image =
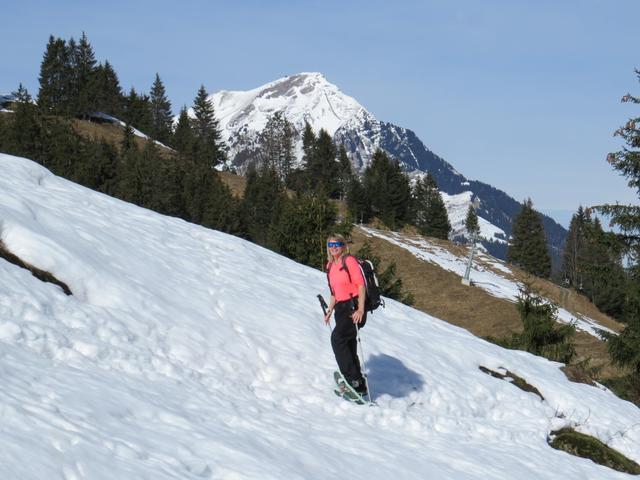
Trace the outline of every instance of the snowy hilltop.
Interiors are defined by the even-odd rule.
[[[45,283],[23,268],[0,258],[0,351],[3,385],[0,395],[1,427],[0,478],[25,480],[46,479],[321,479],[343,477],[353,471],[358,478],[381,479],[624,479],[630,476],[550,448],[549,433],[567,425],[596,437],[635,461],[640,461],[640,409],[602,388],[569,382],[556,364],[524,352],[505,350],[477,338],[466,331],[391,300],[371,316],[362,334],[366,368],[376,406],[355,406],[332,394],[334,360],[316,294],[328,295],[325,275],[243,240],[133,206],[63,180],[29,160],[0,154],[0,238],[6,249],[25,262],[50,273],[70,288],[71,296],[52,283]],[[511,383],[485,374],[487,370],[517,375],[536,388],[539,394],[523,391]]]
[[[519,203],[502,191],[482,182],[468,180],[450,164],[434,153],[409,129],[379,120],[355,99],[343,92],[320,73],[306,72],[281,78],[248,91],[220,91],[210,96],[220,125],[223,138],[229,147],[229,165],[244,171],[250,148],[272,115],[280,111],[291,124],[295,133],[295,149],[298,160],[302,159],[302,133],[306,122],[317,132],[323,128],[332,136],[337,144],[344,146],[356,170],[361,171],[368,165],[376,149],[381,149],[400,162],[413,178],[429,172],[435,177],[442,193],[455,197],[453,204],[461,207],[466,215],[466,208],[473,202],[480,217],[491,226],[484,231],[499,234],[485,237],[485,245],[494,255],[505,258],[504,236],[510,235],[512,218],[521,208]],[[542,216],[554,256],[559,252],[566,232],[561,226],[548,217]],[[464,230],[455,233],[465,235]]]

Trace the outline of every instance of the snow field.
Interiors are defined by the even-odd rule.
[[[129,205],[58,178],[28,160],[0,154],[0,236],[7,247],[24,260],[49,271],[72,288],[73,297],[0,259],[0,371],[4,386],[0,393],[0,478],[124,479],[232,479],[329,478],[354,469],[360,478],[445,479],[553,479],[559,477],[581,479],[622,479],[628,476],[549,448],[545,439],[549,431],[568,424],[597,437],[636,461],[640,461],[640,410],[605,390],[568,382],[556,364],[523,352],[506,351],[472,336],[468,332],[393,301],[370,317],[362,336],[371,389],[379,407],[360,407],[339,399],[332,392],[335,363],[316,294],[328,295],[325,276],[245,241]],[[494,370],[506,368],[538,388],[546,401],[479,371],[480,364]]]

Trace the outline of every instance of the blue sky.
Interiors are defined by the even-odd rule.
[[[123,87],[147,92],[157,71],[161,75],[175,110],[191,102],[201,83],[211,92],[221,89],[238,90],[250,89],[280,77],[303,71],[319,71],[379,118],[414,130],[427,146],[469,178],[488,182],[520,200],[530,196],[539,210],[575,211],[578,206],[609,202],[638,203],[638,197],[605,161],[606,153],[622,146],[611,134],[638,110],[618,100],[627,92],[640,94],[640,86],[632,69],[640,67],[638,55],[640,4],[637,0],[497,1],[338,1],[121,1],[99,2],[22,0],[2,7],[0,93],[14,90],[20,81],[36,94],[39,66],[49,34],[66,38],[86,32],[99,60],[108,59],[117,70]]]

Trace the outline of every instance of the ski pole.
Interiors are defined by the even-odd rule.
[[[359,329],[359,324],[355,324],[356,332],[357,342],[360,348],[360,354],[362,361],[362,369],[368,394],[370,407],[371,406],[376,404],[373,401],[373,395],[369,385],[368,375],[364,372],[366,372],[366,368],[364,358],[364,352],[361,340],[359,333],[360,327]]]
[[[321,294],[318,294],[317,297],[319,301],[325,317],[326,317],[327,313],[328,306]],[[326,324],[329,326],[330,330],[332,330],[330,321]]]

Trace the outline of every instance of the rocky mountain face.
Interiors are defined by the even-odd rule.
[[[271,115],[279,111],[284,113],[296,132],[297,139],[295,147],[298,159],[302,158],[302,143],[301,134],[307,121],[316,133],[322,128],[332,135],[336,143],[344,145],[356,170],[362,172],[368,164],[376,149],[380,148],[401,162],[405,170],[412,178],[430,172],[437,180],[440,190],[450,196],[470,192],[467,198],[476,205],[478,216],[497,228],[488,230],[492,234],[483,236],[483,243],[490,253],[502,258],[506,255],[505,236],[510,236],[512,219],[520,210],[521,204],[503,191],[483,182],[467,179],[447,162],[426,147],[413,131],[377,119],[353,98],[343,93],[320,73],[301,73],[279,79],[250,91],[221,91],[211,96],[224,137],[229,147],[229,164],[243,172],[247,158],[246,151],[266,124]],[[549,217],[543,215],[543,221],[552,256],[557,264],[566,232],[564,228]]]

